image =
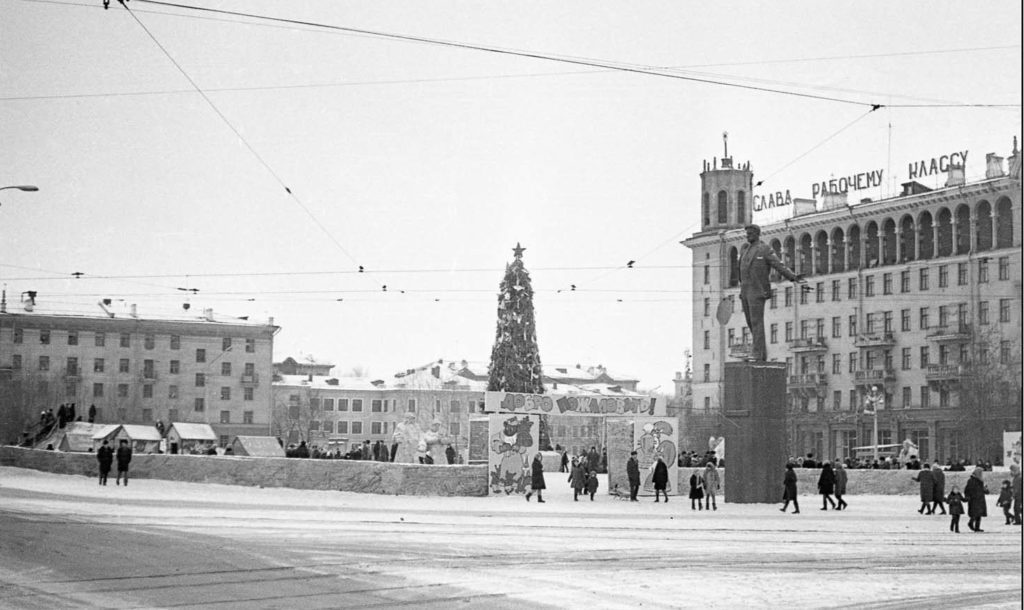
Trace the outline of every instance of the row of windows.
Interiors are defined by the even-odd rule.
[[[325,411],[343,411],[362,412],[364,407],[364,399],[310,397],[309,402],[311,410],[321,409]],[[370,412],[398,412],[398,399],[371,399],[370,404]],[[468,412],[472,413],[484,410],[484,401],[478,401],[466,400]],[[457,413],[462,412],[462,401],[458,399],[451,399],[448,403],[450,413]],[[301,394],[294,393],[289,395],[289,405],[293,406],[301,404],[302,398]],[[409,398],[406,404],[406,412],[417,412],[417,399]],[[434,413],[442,413],[442,400],[434,399]]]
[[[76,376],[80,374],[79,361],[78,357],[68,357],[65,362],[65,371],[67,375]],[[142,374],[145,379],[156,379],[156,360],[143,360],[143,369]],[[93,373],[106,373],[107,364],[105,358],[93,358]],[[50,356],[43,355],[38,357],[38,371],[49,371],[51,364]],[[118,361],[118,373],[131,373],[131,360],[125,358]],[[180,374],[180,360],[170,360],[168,370],[169,374],[175,375]],[[12,368],[18,370],[23,367],[22,354],[12,354]],[[232,362],[222,362],[220,367],[222,376],[232,376]],[[244,375],[255,376],[255,363],[244,363]],[[205,385],[199,381],[205,379],[206,373],[196,373],[197,386]]]
[[[148,350],[156,349],[156,334],[145,334],[142,339],[144,348]],[[46,345],[51,344],[52,332],[48,329],[40,329],[38,333],[39,343]],[[118,333],[119,347],[126,348],[131,348],[131,333]],[[67,345],[75,346],[80,344],[80,333],[76,331],[67,331]],[[174,350],[180,350],[181,335],[169,335],[169,349]],[[105,347],[107,334],[98,332],[94,333],[94,346],[99,347]],[[19,344],[24,342],[24,329],[15,327],[13,331],[13,343]],[[256,353],[256,339],[245,339],[245,353]],[[222,351],[232,350],[233,339],[225,336],[222,340]],[[196,362],[205,362],[206,349],[196,349]]]
[[[101,398],[105,396],[107,391],[107,385],[102,383],[92,383],[92,397]],[[123,383],[114,385],[117,398],[129,398],[131,386]],[[142,384],[142,399],[154,399],[154,384]],[[174,400],[179,399],[179,385],[168,385],[167,390],[167,399]],[[220,400],[231,400],[233,392],[231,387],[220,387]],[[246,386],[243,390],[242,397],[244,401],[254,401],[254,389]],[[196,401],[204,401],[204,398],[197,398]],[[200,411],[205,410],[202,408],[194,409]],[[77,390],[70,393],[77,394]],[[198,406],[204,402],[197,402]],[[74,388],[73,384],[68,387]]]
[[[936,360],[932,361],[932,346],[919,346],[917,352],[918,367],[923,370],[932,365],[971,365],[975,359],[977,364],[982,366],[994,364],[993,357],[987,345],[976,346],[973,361],[970,343],[942,344],[937,346]],[[848,352],[846,371],[851,374],[861,370],[876,370],[895,371],[894,354],[890,349],[880,351]],[[823,354],[815,356],[802,356],[796,359],[790,357],[786,359],[787,371],[789,375],[814,373],[825,374],[829,371],[827,356]],[[1014,362],[1014,342],[1010,340],[1000,341],[998,359],[999,364],[1006,365]],[[911,370],[913,366],[914,350],[910,347],[903,347],[900,352],[900,370]],[[843,363],[842,354],[831,354],[831,374],[838,375],[843,373]],[[703,364],[703,382],[711,382],[711,364]],[[799,367],[794,370],[794,364]]]
[[[953,305],[939,305],[938,310],[937,328],[947,328],[956,323],[959,329],[968,324],[968,314],[967,303],[960,303]],[[877,333],[891,333],[895,331],[894,311],[866,313],[864,333],[871,335]],[[826,318],[800,320],[798,339],[813,339],[823,340],[826,336]],[[998,322],[1003,323],[1011,323],[1012,309],[1012,299],[999,299],[998,304]],[[983,326],[991,324],[991,301],[979,301],[977,310],[978,324]],[[928,330],[932,328],[929,307],[917,308],[918,330]],[[900,332],[912,332],[912,321],[914,310],[903,308],[900,312]],[[843,316],[832,316],[830,330],[831,338],[842,338]],[[846,319],[847,337],[854,337],[858,335],[857,315],[848,315]],[[784,322],[784,342],[792,342],[796,339],[794,321]],[[776,345],[779,341],[779,323],[770,323],[768,342]],[[702,347],[706,350],[711,349],[711,330],[704,330]],[[730,328],[727,332],[727,340],[730,347],[737,343],[736,329]],[[739,343],[749,343],[750,337],[748,328],[742,327]]]
[[[864,405],[857,390],[848,390],[848,402],[843,403],[844,392],[840,390],[832,391],[831,403],[826,395],[822,394],[811,396],[794,393],[790,394],[790,405],[792,409],[802,411],[810,411],[812,400],[817,411],[825,411],[830,407],[832,411],[856,410]],[[901,387],[899,405],[893,403],[893,394],[887,394],[885,404],[887,408],[897,407],[904,409],[920,408],[924,409],[931,408],[934,404],[941,408],[947,408],[952,405],[951,396],[951,391],[945,388],[933,389],[929,386],[919,386],[917,403],[913,403],[914,387]],[[707,396],[704,399],[704,409],[708,412],[711,408],[711,397]],[[933,401],[933,396],[937,396],[938,401]]]
[[[364,434],[362,421],[348,421],[342,420],[336,421],[326,420],[322,421],[312,420],[309,426],[311,431],[321,431],[328,434]],[[395,422],[375,421],[370,422],[369,434],[376,435],[385,435],[394,432]],[[449,426],[448,433],[453,436],[458,436],[461,432],[461,426],[459,422],[451,422]]]

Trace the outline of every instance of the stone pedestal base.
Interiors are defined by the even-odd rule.
[[[725,364],[725,376],[723,414],[726,420],[722,429],[726,440],[727,454],[725,471],[728,503],[770,503],[781,502],[786,457],[786,394],[787,384],[785,364],[776,362],[734,362]]]

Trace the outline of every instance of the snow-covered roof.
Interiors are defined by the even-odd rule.
[[[92,435],[92,440],[102,440],[110,437],[116,435],[118,429],[123,429],[127,437],[133,440],[150,441],[160,442],[161,436],[155,427],[151,426],[123,424],[119,425],[105,425],[98,431]]]
[[[232,444],[234,454],[238,455],[260,457],[285,457],[285,452],[275,437],[251,436],[237,436]]]
[[[69,451],[86,451],[93,446],[92,440],[94,435],[106,426],[99,424],[95,424],[84,422],[70,422],[66,427],[64,433],[64,440]]]
[[[325,390],[350,390],[369,391],[386,389],[385,385],[380,383],[376,384],[374,379],[363,377],[335,377],[313,376],[311,381],[309,375],[278,375],[273,386],[300,387]]]
[[[178,437],[184,440],[218,441],[218,437],[210,425],[203,423],[194,423],[174,422],[168,430],[168,436],[171,430],[176,431]]]

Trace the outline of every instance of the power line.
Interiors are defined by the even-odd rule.
[[[616,71],[654,76],[769,93],[854,105],[869,106],[874,104],[849,99],[726,82],[709,79],[670,73],[653,68],[618,64],[605,60],[578,58],[551,55],[534,52],[435,39],[409,35],[327,24],[317,22],[277,17],[152,0],[136,0],[137,2],[183,9],[279,22],[374,36],[387,39],[422,43],[458,49],[475,51],[608,69]]]

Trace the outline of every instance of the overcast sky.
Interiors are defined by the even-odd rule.
[[[543,364],[601,364],[667,392],[691,345],[690,252],[678,242],[698,229],[702,160],[722,156],[724,130],[735,161],[751,163],[762,194],[789,189],[794,197],[810,197],[815,181],[884,169],[884,187],[856,195],[883,198],[907,178],[907,163],[968,150],[967,178],[983,176],[985,152],[1008,156],[1021,127],[1021,2],[702,3],[386,1],[190,2],[209,7],[574,60],[570,63],[174,8],[136,0],[104,11],[101,0],[0,0],[0,185],[36,184],[39,193],[0,192],[0,277],[11,297],[32,289],[51,310],[100,313],[95,301],[105,297],[138,304],[141,315],[181,315],[183,302],[235,316],[272,317],[282,329],[275,342],[275,359],[301,353],[336,362],[342,375],[356,366],[379,378],[439,358],[487,361],[494,338],[497,285],[518,241],[532,276],[540,351]],[[682,79],[583,65],[650,68]],[[943,175],[920,180],[936,187]]]

